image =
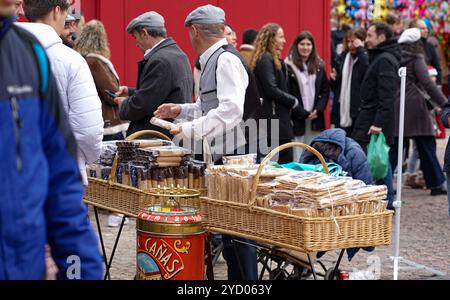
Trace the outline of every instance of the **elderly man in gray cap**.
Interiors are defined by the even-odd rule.
[[[169,132],[150,124],[150,120],[159,106],[164,103],[185,103],[191,101],[193,93],[193,82],[191,68],[187,57],[172,38],[167,38],[164,18],[156,12],[152,11],[143,14],[132,20],[127,27],[127,32],[133,36],[136,41],[136,45],[144,54],[144,59],[139,62],[137,86],[135,89],[122,86],[116,94],[115,102],[120,106],[120,119],[131,121],[127,132],[128,136],[138,131],[145,130],[157,130],[169,135]]]
[[[222,155],[231,155],[237,153],[237,149],[246,143],[244,136],[239,137],[240,124],[244,117],[244,105],[248,99],[254,97],[257,93],[256,83],[244,60],[233,46],[229,46],[224,34],[225,14],[223,10],[210,4],[198,8],[189,14],[184,25],[189,28],[189,35],[192,46],[199,55],[202,74],[200,81],[200,94],[195,104],[180,105],[174,104],[167,104],[160,106],[155,114],[156,117],[165,118],[176,118],[182,120],[191,120],[177,125],[171,132],[180,135],[185,138],[191,138],[195,140],[202,140],[210,149],[213,160],[218,162]],[[222,239],[225,245],[223,254],[228,266],[228,280],[257,280],[257,267],[256,250],[254,246],[249,245],[250,241],[243,243],[235,242],[238,256],[235,251],[232,237],[223,235]],[[237,143],[234,139],[234,134],[226,134],[234,131],[238,134]],[[243,268],[241,272],[240,264]]]

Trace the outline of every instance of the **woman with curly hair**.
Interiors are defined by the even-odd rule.
[[[272,148],[276,146],[291,142],[294,136],[291,120],[291,110],[299,105],[299,101],[293,96],[288,93],[288,86],[286,64],[279,58],[286,42],[283,29],[278,24],[270,23],[264,26],[260,31],[256,39],[255,54],[252,61],[251,67],[254,72],[260,94],[263,99],[263,119],[267,119],[268,123],[267,133],[268,147]],[[287,163],[292,162],[293,156],[292,148],[280,153],[278,163]]]
[[[92,20],[84,26],[79,38],[73,48],[82,55],[87,61],[96,85],[97,91],[102,102],[102,108],[104,123],[104,141],[120,139],[123,139],[123,132],[127,130],[128,124],[120,119],[119,114],[119,108],[110,95],[106,91],[116,92],[119,88],[119,77],[110,59],[110,52],[107,35],[103,23],[97,20]]]
[[[128,123],[120,119],[119,114],[119,108],[112,98],[106,91],[116,92],[119,88],[119,77],[110,59],[110,50],[108,46],[108,39],[103,23],[97,20],[92,20],[84,26],[79,38],[75,44],[74,49],[80,53],[87,61],[96,85],[97,91],[102,103],[102,111],[104,122],[104,141],[118,140],[122,140],[128,127]],[[113,227],[119,226],[123,217],[122,215],[110,214],[108,218],[108,226]]]

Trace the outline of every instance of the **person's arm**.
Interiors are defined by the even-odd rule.
[[[424,59],[419,59],[415,61],[414,68],[414,73],[421,84],[425,90],[430,96],[430,100],[436,104],[441,107],[445,105],[447,101],[443,93],[442,92],[431,79],[428,74],[428,70]]]
[[[319,113],[323,113],[325,110],[329,100],[330,89],[324,66],[322,64],[321,69],[321,71],[317,74],[321,74],[320,78],[316,79],[321,81],[320,87],[322,88],[318,91],[315,92],[319,94],[318,95],[317,102],[314,108]]]
[[[370,64],[368,54],[365,48],[363,47],[358,47],[357,50],[357,57],[359,62],[358,62],[360,66],[365,67],[365,69],[369,69],[368,68]]]
[[[99,251],[99,246],[97,238],[89,222],[86,205],[82,203],[83,188],[76,160],[77,146],[70,127],[67,116],[62,108],[54,79],[50,74],[48,90],[40,105],[40,117],[41,141],[47,161],[49,172],[47,198],[43,209],[45,213],[47,230],[47,243],[51,246],[53,258],[59,270],[57,277],[61,279],[77,279],[98,280],[102,279],[103,267],[102,261]],[[77,276],[78,270],[80,277]]]
[[[153,60],[147,68],[148,72],[142,75],[141,85],[139,89],[135,90],[133,95],[129,97],[120,104],[120,118],[124,120],[138,121],[147,116],[152,116],[159,106],[166,101],[170,93],[172,76],[170,76],[169,67],[165,61],[161,60]],[[185,101],[186,99],[181,99]]]
[[[182,120],[191,121],[198,118],[202,117],[201,101],[200,97],[198,97],[195,103],[191,103],[181,104],[181,111],[180,115],[175,119],[179,120]]]
[[[93,163],[100,157],[103,137],[103,130],[104,124],[103,120],[101,102],[98,96],[96,87],[94,81],[87,63],[80,55],[78,64],[72,64],[72,68],[69,74],[68,88],[69,114],[69,119],[73,129],[81,154],[87,163]]]
[[[386,58],[380,60],[378,67],[377,86],[377,90],[376,92],[378,97],[379,105],[375,115],[374,121],[372,125],[378,128],[382,128],[385,127],[386,121],[393,117],[394,105],[396,99],[398,88],[399,88],[397,72],[398,72],[398,67],[392,62]]]
[[[426,52],[429,52],[430,56],[430,61],[431,65],[435,68],[438,74],[436,79],[436,83],[437,85],[441,85],[442,83],[442,72],[439,60],[439,57],[435,47],[431,44],[432,43],[427,42],[427,47],[430,49]]]
[[[442,116],[441,114],[441,119],[443,123],[443,124],[446,128],[450,128],[450,98],[449,98],[443,109]]]
[[[238,57],[233,54],[226,52],[219,56],[217,71],[217,95],[219,102],[219,107],[208,112],[207,115],[186,123],[182,123],[182,132],[185,137],[192,138],[196,140],[204,138],[215,137],[222,135],[226,130],[230,130],[237,126],[242,120],[244,109],[245,95],[249,80],[248,75],[244,67]]]
[[[106,89],[112,92],[117,92],[119,88],[119,84],[118,80],[105,63],[95,58],[88,58],[86,59],[92,74],[99,96],[102,101],[112,106],[117,106],[112,97],[105,92]]]
[[[260,86],[263,90],[265,95],[270,99],[290,109],[294,108],[297,103],[297,99],[293,96],[279,88],[276,79],[274,62],[269,55],[265,54],[258,62],[254,72],[256,76],[260,82]]]

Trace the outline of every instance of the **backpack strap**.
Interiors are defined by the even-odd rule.
[[[35,59],[37,64],[40,76],[40,83],[39,92],[42,99],[47,92],[49,81],[49,62],[47,56],[43,47],[35,37],[29,32],[17,26],[12,26],[16,32],[28,42],[34,54]]]

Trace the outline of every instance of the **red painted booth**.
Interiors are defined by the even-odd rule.
[[[134,86],[136,81],[137,71],[137,62],[142,59],[143,55],[135,45],[131,36],[126,33],[125,29],[130,20],[144,12],[154,10],[164,16],[169,36],[173,37],[190,59],[191,63],[195,60],[196,56],[189,42],[188,31],[184,26],[184,21],[189,12],[201,5],[210,4],[219,6],[225,10],[227,22],[233,26],[238,36],[238,45],[242,40],[242,33],[245,29],[252,28],[258,30],[265,24],[269,22],[275,22],[281,25],[285,32],[287,43],[284,55],[285,55],[291,43],[299,32],[306,30],[311,31],[315,38],[320,55],[326,62],[329,70],[331,46],[330,35],[330,0],[311,1],[307,0],[181,0],[78,0],[87,20],[96,18],[103,22],[108,32],[113,62],[118,72],[123,84]]]

